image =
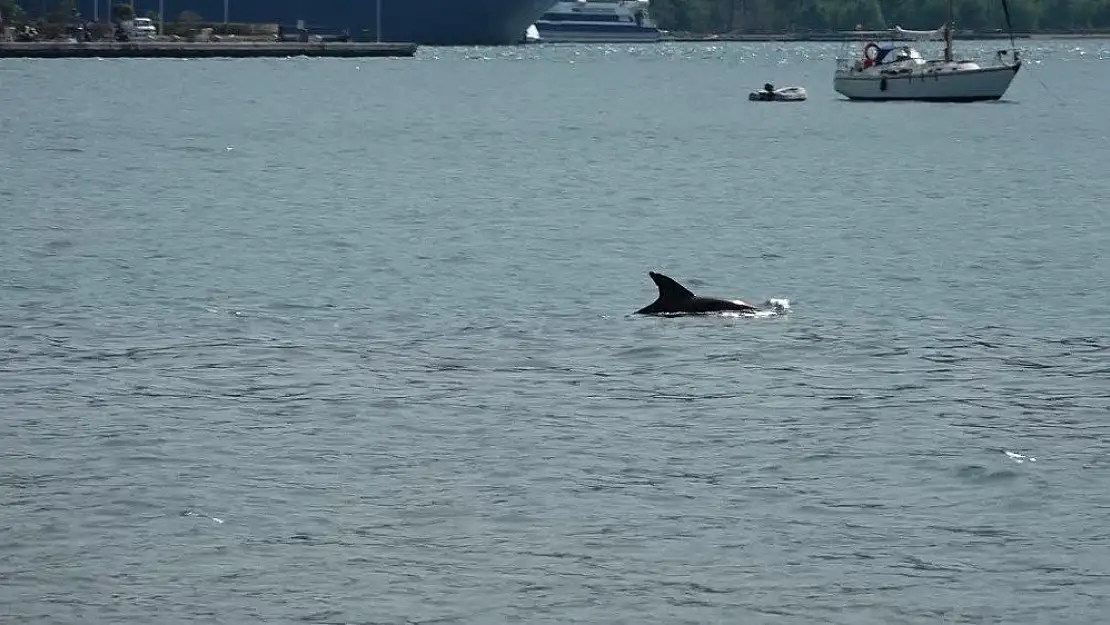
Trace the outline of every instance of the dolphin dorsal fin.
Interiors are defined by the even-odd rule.
[[[659,290],[659,298],[664,301],[670,301],[690,298],[695,297],[693,293],[674,280],[662,274],[654,272],[649,272],[650,276],[657,286]]]

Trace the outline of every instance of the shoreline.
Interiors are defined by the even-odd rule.
[[[870,40],[895,41],[910,41],[914,38],[889,35],[879,36],[874,32],[861,33],[847,32],[833,32],[831,33],[769,33],[753,34],[747,33],[723,34],[671,33],[663,36],[660,41],[667,42],[846,42]],[[1035,33],[1013,33],[1014,40],[1087,39],[1110,39],[1110,32],[1082,33],[1063,33],[1037,32]],[[1000,40],[1008,40],[1012,37],[1009,33],[991,32],[963,32],[953,35],[953,41]]]
[[[334,58],[403,57],[415,57],[418,45],[411,43],[309,42],[186,42],[164,41],[110,42],[101,41],[83,42],[0,42],[0,58],[182,58],[264,58],[301,56]]]

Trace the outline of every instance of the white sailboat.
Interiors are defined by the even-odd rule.
[[[1006,92],[1022,64],[1011,36],[1011,51],[998,51],[995,64],[987,66],[968,60],[955,60],[953,52],[953,1],[948,1],[949,20],[943,27],[930,31],[908,31],[897,26],[887,32],[892,40],[886,43],[869,42],[864,45],[861,58],[837,58],[837,67],[834,77],[834,90],[849,99],[879,101],[902,100],[948,102],[968,102],[1000,99]],[[943,58],[925,60],[914,47],[904,43],[908,40],[944,40]],[[1002,0],[1008,23],[1009,12],[1006,0]],[[880,33],[860,33],[864,35],[884,34]]]
[[[526,29],[523,40],[523,43],[537,43],[542,41],[542,39],[535,24],[532,24]]]

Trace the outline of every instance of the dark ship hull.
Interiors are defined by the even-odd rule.
[[[224,22],[226,8],[229,22],[276,23],[290,30],[301,19],[309,30],[346,31],[352,40],[369,41],[411,42],[423,45],[504,45],[520,43],[526,29],[555,3],[544,0],[225,0],[162,0],[166,21],[175,21],[184,11],[191,11],[207,22]],[[78,0],[78,6],[84,18],[91,20],[98,10],[101,21],[105,21],[110,6],[119,0],[95,0],[100,5],[94,8],[94,0]],[[159,10],[159,0],[131,0],[138,16],[146,16]],[[379,7],[381,19],[378,25]]]

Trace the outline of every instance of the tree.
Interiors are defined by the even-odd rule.
[[[8,24],[25,21],[25,12],[16,0],[0,0],[0,15],[2,15],[3,23]]]
[[[45,16],[45,21],[49,23],[67,23],[71,21],[73,16],[77,13],[76,0],[59,0],[49,12]]]
[[[702,32],[726,30],[732,27],[746,32],[797,30],[851,30],[858,24],[866,28],[885,28],[897,25],[913,30],[934,29],[948,21],[948,0],[653,0],[651,14],[663,29]],[[1062,29],[1110,27],[1110,0],[1008,0],[1014,31],[1033,31],[1045,27]],[[957,29],[992,29],[1004,27],[1001,0],[955,0],[953,9]]]
[[[963,0],[960,4],[955,7],[955,16],[954,20],[958,29],[968,29],[977,30],[998,28],[996,26],[992,26],[988,18],[988,13],[985,6],[981,0]]]
[[[1073,11],[1074,4],[1069,0],[1050,0],[1044,3],[1044,10],[1040,25],[1046,28],[1068,28],[1074,26],[1076,22],[1076,17]]]
[[[119,22],[133,20],[135,16],[133,7],[129,4],[120,3],[112,6],[112,17],[114,21]]]

